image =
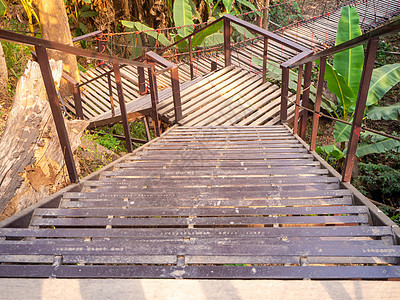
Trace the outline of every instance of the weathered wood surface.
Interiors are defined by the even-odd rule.
[[[34,211],[29,228],[0,228],[0,257],[0,277],[24,277],[199,278],[297,279],[308,278],[344,279],[365,278],[399,278],[400,247],[396,242],[391,226],[375,226],[371,223],[370,212],[366,206],[353,206],[352,192],[342,188],[337,178],[328,176],[328,172],[317,162],[284,126],[270,126],[254,127],[204,126],[200,127],[175,127],[163,136],[115,164],[112,170],[102,171],[99,178],[84,182],[80,191],[64,192],[58,208],[38,208]]]
[[[30,61],[24,74],[18,83],[12,108],[7,120],[7,124],[0,141],[0,202],[1,220],[37,202],[56,190],[61,185],[68,181],[67,173],[64,169],[64,161],[46,93],[38,63]],[[73,151],[80,145],[80,136],[88,124],[86,121],[67,121],[67,128]],[[62,70],[62,61],[56,62],[50,60],[56,85],[60,82]]]

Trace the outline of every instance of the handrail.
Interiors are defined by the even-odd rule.
[[[72,38],[72,42],[76,42],[87,39],[88,38],[94,37],[97,36],[101,35],[104,33],[100,30],[98,30],[93,32],[87,33],[87,34]]]
[[[318,60],[322,57],[332,55],[339,52],[346,50],[367,42],[371,39],[384,36],[390,34],[400,31],[400,17],[396,17],[395,20],[387,24],[376,29],[361,35],[355,38],[335,46],[331,48],[326,49],[320,52],[308,57],[306,57],[296,62],[292,62],[288,61],[281,65],[287,68],[293,68],[298,66],[304,64]]]
[[[152,66],[149,64],[131,60],[119,58],[114,56],[102,53],[86,50],[63,44],[55,42],[15,33],[7,30],[0,29],[0,40],[9,41],[33,46],[37,46],[44,47],[48,49],[61,51],[66,53],[71,54],[78,56],[82,56],[94,59],[102,60],[120,64],[126,64],[134,66],[142,67],[147,68]]]

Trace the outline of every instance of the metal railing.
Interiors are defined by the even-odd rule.
[[[313,55],[294,62],[285,62],[280,67],[289,68],[299,67],[299,71],[298,84],[302,82],[302,77],[303,65],[306,64],[304,80],[303,100],[300,106],[301,90],[301,86],[298,85],[296,104],[294,123],[294,133],[297,134],[299,117],[301,114],[300,131],[299,135],[303,139],[305,138],[306,126],[309,111],[313,112],[313,123],[311,137],[310,150],[315,152],[316,146],[317,133],[319,122],[319,118],[323,116],[352,126],[350,136],[342,177],[342,181],[346,182],[350,182],[353,168],[360,134],[361,130],[371,131],[380,134],[379,132],[369,129],[362,125],[362,121],[364,114],[373,69],[380,37],[400,31],[400,17],[393,21],[377,29],[341,44],[325,50]],[[326,62],[328,56],[357,46],[367,42],[367,47],[355,110],[352,123],[324,115],[320,112],[321,104]],[[318,77],[317,90],[314,109],[310,110],[308,107],[308,97],[304,98],[304,93],[309,94],[312,63],[320,58],[320,65]]]
[[[154,119],[158,119],[157,111],[156,107],[157,103],[157,96],[155,64],[129,60],[102,53],[86,50],[63,44],[20,34],[5,30],[0,30],[0,40],[28,45],[35,47],[35,55],[40,67],[58,136],[70,180],[73,184],[79,181],[71,147],[69,141],[63,115],[61,111],[58,94],[55,86],[47,52],[48,49],[59,51],[70,54],[112,63],[113,70],[102,75],[114,73],[118,95],[121,114],[121,120],[123,125],[126,144],[126,148],[129,153],[133,151],[123,90],[121,79],[120,66],[125,65],[135,66],[139,69],[147,68],[149,71],[149,81],[152,86],[151,91],[151,100],[153,108],[153,115]],[[177,121],[182,115],[180,101],[180,95],[177,66],[168,62],[168,66],[164,70],[171,70],[171,79],[174,87],[174,100],[176,116]],[[86,83],[80,84],[70,76],[64,72],[63,77],[68,81],[74,85],[74,98],[76,110],[82,112],[82,100],[80,96],[80,87]],[[148,57],[157,62],[164,63],[163,59],[153,53],[148,53]],[[154,121],[156,134],[158,137],[160,133],[159,122]],[[93,33],[82,37],[78,39],[80,40],[93,35]],[[95,35],[101,33],[95,31]],[[82,113],[79,117],[83,117]],[[97,46],[101,47],[101,44]]]

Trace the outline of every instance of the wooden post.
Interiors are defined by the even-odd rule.
[[[282,78],[281,97],[281,104],[280,119],[281,123],[286,123],[287,121],[287,116],[288,98],[289,78],[289,69],[287,68],[281,68],[282,70]]]
[[[43,79],[52,113],[60,143],[64,157],[69,176],[72,183],[78,182],[79,180],[74,160],[73,155],[68,136],[63,116],[61,111],[58,97],[56,89],[54,85],[54,81],[51,70],[46,49],[45,47],[41,46],[35,46],[35,48]]]
[[[74,103],[76,115],[79,119],[84,119],[83,111],[82,102],[81,96],[79,83],[76,83],[74,86],[74,90],[73,94],[74,98]]]
[[[158,114],[157,110],[158,96],[156,79],[154,70],[154,66],[153,68],[148,68],[149,85],[151,98],[152,110],[152,118],[153,120],[155,133],[156,137],[160,137],[160,126]]]
[[[139,67],[137,68],[138,72],[138,76],[139,92],[140,95],[144,95],[146,92],[145,72],[143,67]]]
[[[110,73],[107,73],[108,87],[109,85],[109,92],[110,104],[112,116],[115,116],[115,111],[113,97],[111,75]]]
[[[321,102],[322,98],[322,94],[324,81],[324,77],[326,64],[326,56],[320,58],[320,64],[318,80],[317,88],[316,97],[314,108],[313,119],[313,125],[311,138],[310,149],[311,151],[315,151],[316,145],[317,134],[319,122]]]
[[[303,65],[301,65],[299,66],[298,77],[297,87],[296,98],[296,103],[294,121],[294,125],[293,130],[294,134],[297,134],[298,129],[299,115],[299,108],[301,97],[302,84],[303,74]]]
[[[182,112],[181,101],[180,88],[179,79],[178,68],[177,66],[172,69],[171,70],[171,81],[173,98],[174,104],[175,118],[175,122],[178,123],[182,118]]]
[[[190,68],[190,72],[191,78],[193,81],[194,77],[194,72],[193,59],[192,46],[192,42],[191,37],[188,38],[189,46],[189,56]]]
[[[268,38],[266,37],[264,37],[264,43],[263,60],[263,72],[262,83],[264,83],[266,82],[267,64],[268,45]]]
[[[356,152],[363,118],[371,80],[374,63],[376,56],[377,49],[379,41],[379,38],[373,38],[368,41],[366,56],[360,83],[359,91],[356,104],[351,131],[347,153],[344,165],[342,181],[345,182],[350,182],[355,159]]]
[[[231,32],[231,25],[229,20],[225,18],[224,19],[224,49],[225,63],[225,67],[227,67],[231,65],[231,46],[230,42]]]
[[[311,84],[311,82],[312,62],[308,62],[310,63],[306,63],[304,75],[304,82],[302,100],[302,106],[306,108],[308,108],[309,102],[309,96]],[[305,140],[306,126],[307,126],[308,112],[307,110],[302,110],[301,116],[300,127],[300,137]]]
[[[262,27],[263,28],[267,30],[268,30],[269,24],[269,0],[264,0],[263,3],[265,9],[263,10]]]
[[[126,149],[128,153],[132,153],[133,151],[132,143],[130,133],[129,123],[128,123],[126,107],[124,100],[123,90],[122,85],[119,64],[114,62],[113,67],[117,89],[119,101],[121,117],[124,130],[126,145]]]

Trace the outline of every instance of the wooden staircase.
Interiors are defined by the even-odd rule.
[[[391,225],[374,221],[377,213],[360,200],[352,191],[342,186],[337,178],[316,159],[285,125],[269,126],[175,126],[163,135],[81,182],[79,186],[69,187],[51,199],[45,201],[35,209],[28,228],[0,227],[0,277],[136,278],[303,279],[400,278],[398,238]]]

